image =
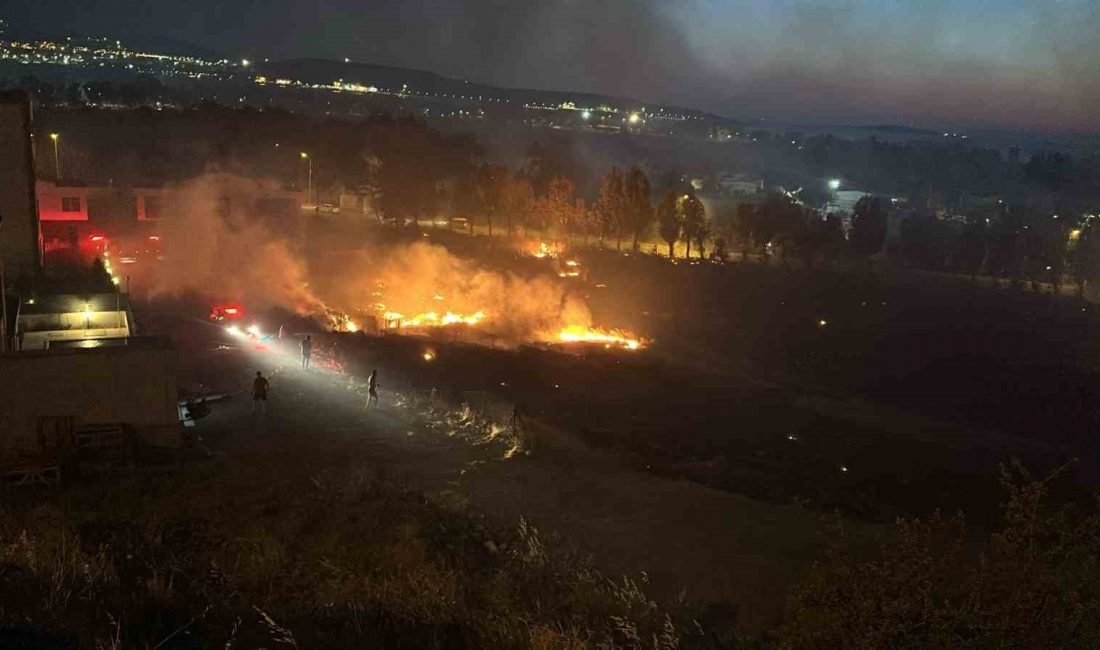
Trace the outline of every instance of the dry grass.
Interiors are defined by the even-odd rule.
[[[839,542],[826,559],[818,563],[794,595],[790,617],[783,631],[784,646],[795,648],[843,647],[848,648],[1100,648],[1100,517],[1094,507],[1083,510],[1069,506],[1053,507],[1048,498],[1050,479],[1035,482],[1017,464],[1002,477],[1007,494],[1003,528],[991,535],[977,558],[969,547],[963,516],[945,517],[937,515],[921,520],[898,521],[895,533],[873,558],[857,552],[838,535]]]
[[[512,530],[497,530],[464,511],[442,505],[377,473],[353,466],[311,472],[300,459],[267,455],[246,466],[219,460],[168,476],[142,474],[113,485],[74,487],[6,509],[0,520],[0,622],[0,642],[44,632],[57,640],[79,640],[81,647],[127,648],[214,647],[523,647],[546,648],[625,647],[662,649],[680,647],[692,626],[685,608],[670,613],[646,596],[642,582],[605,579],[582,554],[556,541],[548,541],[525,521]]]

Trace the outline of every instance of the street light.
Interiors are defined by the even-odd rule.
[[[841,182],[839,179],[831,179],[828,183],[830,190],[835,191],[839,189]]]
[[[300,158],[308,162],[308,170],[307,201],[307,205],[312,203],[312,158],[305,152],[300,152]]]
[[[59,149],[58,151],[60,134],[52,131],[49,136],[53,143],[55,158],[55,176],[56,180],[60,180]]]

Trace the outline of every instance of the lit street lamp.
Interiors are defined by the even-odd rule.
[[[839,179],[831,179],[828,183],[830,190],[835,192],[840,188],[841,182]]]
[[[53,143],[55,158],[55,180],[60,181],[59,151],[59,142],[60,134],[52,131],[49,136]]]
[[[300,158],[308,162],[307,191],[307,205],[312,204],[312,158],[305,152],[300,152]]]

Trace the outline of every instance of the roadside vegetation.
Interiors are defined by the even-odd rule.
[[[834,545],[792,592],[786,619],[780,627],[750,639],[738,635],[735,611],[721,604],[659,603],[646,595],[645,577],[609,579],[564,540],[546,538],[525,520],[510,530],[492,526],[474,514],[405,487],[380,472],[355,466],[311,470],[312,462],[267,453],[250,465],[211,460],[165,474],[150,468],[97,485],[78,485],[5,505],[0,530],[0,646],[34,648],[383,647],[654,648],[1094,647],[1100,640],[1100,520],[1094,508],[1052,507],[1048,497],[1051,478],[1035,482],[1016,464],[1004,470],[1004,525],[980,543],[968,532],[962,515],[900,520],[873,548],[851,542],[837,523]]]
[[[674,648],[695,632],[686,608],[661,608],[644,593],[644,577],[608,579],[595,570],[586,557],[560,541],[546,538],[524,520],[508,530],[495,527],[466,511],[409,489],[380,472],[351,466],[313,470],[300,458],[266,454],[252,463],[211,460],[175,473],[146,468],[133,475],[95,485],[76,485],[3,507],[0,529],[0,647],[210,648],[295,647],[533,647],[540,648],[619,647]]]

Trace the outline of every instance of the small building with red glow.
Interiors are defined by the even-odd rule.
[[[35,185],[37,200],[39,221],[44,222],[87,222],[89,219],[88,202],[90,190],[87,186],[73,183],[57,183],[49,181],[37,180]]]

